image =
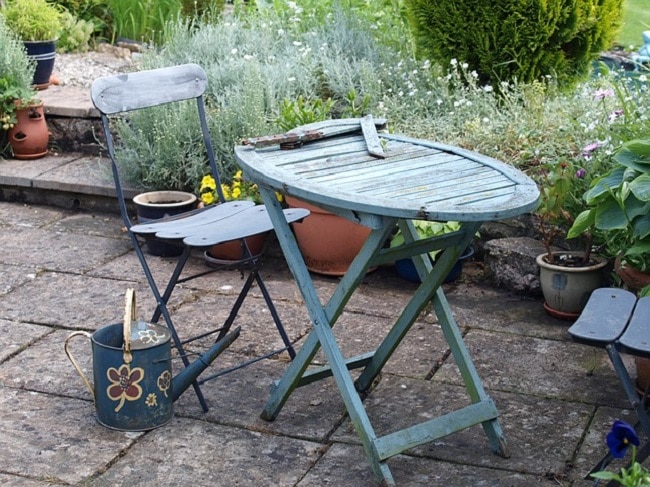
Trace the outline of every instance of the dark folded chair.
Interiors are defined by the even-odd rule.
[[[635,426],[637,432],[643,430],[646,438],[650,438],[650,419],[648,415],[646,401],[649,391],[638,391],[621,357],[622,353],[643,357],[650,357],[650,297],[637,298],[632,292],[616,288],[601,288],[594,291],[577,321],[568,330],[573,340],[592,346],[602,348],[606,350],[627,397],[636,414],[638,421]],[[605,469],[614,458],[607,453],[590,472],[587,477],[589,480],[592,473]],[[636,459],[641,464],[650,454],[650,441],[639,446]],[[613,480],[608,486],[619,485]],[[596,480],[595,485],[600,481]]]
[[[181,339],[173,322],[167,304],[176,285],[206,273],[180,278],[193,249],[208,249],[216,244],[235,240],[240,241],[245,257],[245,270],[249,274],[228,317],[223,326],[209,333],[218,333],[216,340],[222,340],[229,331],[245,298],[253,285],[257,284],[269,308],[276,328],[284,343],[284,348],[254,359],[228,370],[234,370],[261,359],[286,350],[293,360],[295,352],[259,272],[259,256],[252,256],[244,238],[273,230],[273,226],[264,206],[245,201],[226,202],[221,190],[221,181],[216,163],[206,118],[203,96],[207,86],[207,76],[203,69],[195,64],[183,65],[100,78],[94,81],[91,88],[91,96],[93,103],[100,113],[115,184],[121,214],[141,265],[157,304],[151,321],[156,322],[162,316],[170,330],[176,347],[186,366],[190,363],[183,348],[186,343],[206,335]],[[130,220],[119,172],[109,123],[110,117],[128,112],[192,99],[196,100],[198,121],[200,126],[211,173],[216,182],[219,203],[179,215],[146,223],[134,224]],[[142,246],[148,239],[156,239],[183,247],[182,252],[166,286],[162,291],[155,283]],[[303,209],[289,209],[284,211],[287,220],[292,223],[305,217],[310,213]],[[195,381],[194,388],[203,409],[207,412],[207,405],[199,386],[199,382]],[[200,381],[205,381],[223,374],[216,374]]]

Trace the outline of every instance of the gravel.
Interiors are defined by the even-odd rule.
[[[90,87],[93,80],[99,77],[128,72],[137,69],[137,61],[138,53],[132,53],[127,49],[107,45],[103,48],[101,44],[98,50],[84,53],[57,53],[55,63],[53,75],[58,79],[60,85],[69,86]]]

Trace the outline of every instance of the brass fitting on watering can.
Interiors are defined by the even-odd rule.
[[[165,326],[135,320],[135,291],[130,288],[126,290],[124,322],[106,326],[92,333],[77,331],[69,335],[65,342],[65,352],[93,398],[99,423],[109,428],[124,431],[140,431],[149,430],[163,425],[170,421],[173,415],[173,403],[220,354],[239,336],[240,327],[236,328],[172,379],[170,332]],[[69,350],[69,341],[76,336],[84,336],[90,339],[92,352],[94,388]]]

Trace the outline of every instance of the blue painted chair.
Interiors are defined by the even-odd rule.
[[[649,391],[637,391],[635,384],[622,359],[620,354],[629,354],[642,357],[650,357],[650,297],[637,298],[632,292],[616,288],[601,288],[594,291],[578,319],[568,330],[573,340],[606,350],[627,397],[636,414],[638,421],[634,428],[638,431],[644,431],[646,438],[650,438],[650,418],[647,411],[647,399]],[[591,479],[590,475],[607,467],[614,458],[608,453],[589,473],[586,478]],[[643,462],[650,453],[650,442],[640,445],[636,458],[637,462]],[[608,486],[619,485],[613,480]],[[594,485],[598,484],[598,479]]]

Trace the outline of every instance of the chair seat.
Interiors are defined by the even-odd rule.
[[[202,208],[157,220],[131,226],[130,230],[134,233],[142,236],[159,234],[165,234],[171,230],[174,232],[185,232],[189,228],[206,226],[229,217],[247,209],[254,207],[255,203],[251,201],[233,201]],[[164,237],[157,235],[161,238],[184,238],[179,236],[169,237]]]
[[[594,290],[577,321],[567,330],[574,340],[590,345],[604,347],[618,339],[626,328],[636,304],[637,298],[633,293],[622,289],[614,288],[602,288]]]
[[[210,247],[217,244],[246,237],[273,230],[273,226],[265,206],[257,205],[250,201],[239,201],[220,204],[160,221],[135,225],[131,229],[134,233],[145,236],[155,236],[160,239],[177,240],[182,240],[185,245],[196,247]],[[309,214],[308,210],[292,208],[283,211],[289,223],[303,219]]]

